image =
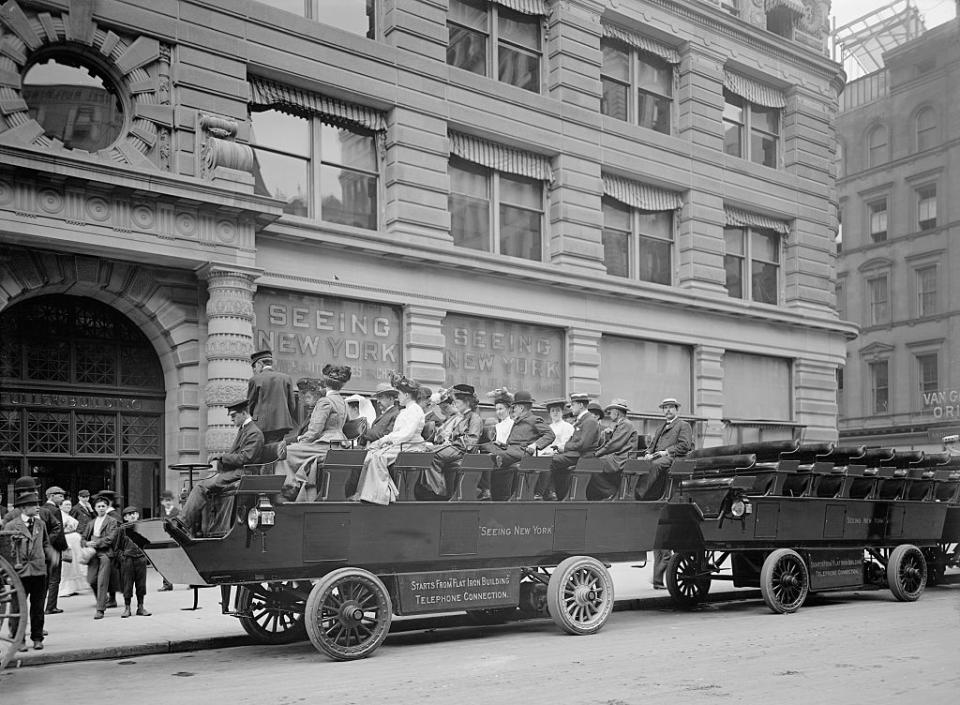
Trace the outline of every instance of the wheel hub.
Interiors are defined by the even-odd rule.
[[[575,602],[578,606],[584,606],[592,604],[597,600],[596,592],[592,587],[581,585],[574,589],[573,597]]]
[[[355,626],[363,620],[364,613],[357,602],[353,601],[347,601],[339,608],[339,617],[342,623],[347,626]]]

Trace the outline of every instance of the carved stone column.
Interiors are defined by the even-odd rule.
[[[225,409],[226,405],[246,397],[248,380],[251,373],[249,358],[253,350],[253,331],[254,311],[253,307],[254,281],[260,274],[251,270],[210,263],[199,270],[198,276],[207,282],[209,298],[206,305],[207,329],[205,352],[207,367],[207,380],[205,388],[206,418],[205,449],[210,456],[230,449],[237,431],[229,420]]]
[[[724,400],[723,389],[723,356],[725,352],[723,348],[699,345],[694,348],[694,387],[693,394],[694,412],[697,416],[706,417],[701,437],[698,441],[698,447],[706,447],[722,445],[724,440],[723,413]]]

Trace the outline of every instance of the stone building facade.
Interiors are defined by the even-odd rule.
[[[958,366],[960,293],[955,273],[960,270],[959,228],[951,198],[960,188],[957,112],[960,108],[958,23],[954,19],[885,54],[885,68],[847,85],[837,123],[843,158],[838,188],[843,222],[843,243],[838,269],[838,301],[842,316],[861,325],[861,336],[849,344],[840,397],[840,435],[844,441],[932,450],[942,449],[942,436],[960,433],[960,370]]]
[[[281,370],[312,377],[326,360],[354,365],[353,390],[368,391],[399,367],[431,387],[466,380],[484,391],[501,385],[530,389],[539,400],[576,391],[628,398],[637,419],[650,430],[662,396],[678,397],[704,445],[793,436],[811,440],[836,439],[836,372],[856,327],[837,318],[834,292],[836,211],[833,120],[844,78],[826,51],[826,0],[213,0],[9,0],[0,9],[0,234],[0,317],[21,332],[3,348],[0,454],[8,479],[31,471],[47,482],[116,486],[135,503],[152,507],[159,489],[180,482],[167,465],[204,459],[227,446],[233,434],[223,406],[245,390],[252,350],[271,345]],[[34,321],[72,320],[69,340]],[[159,370],[151,382],[124,373],[132,368]],[[134,366],[133,350],[156,355]],[[50,349],[60,350],[60,365],[48,364]]]

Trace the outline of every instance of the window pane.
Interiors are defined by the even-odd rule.
[[[672,275],[671,258],[672,242],[640,236],[638,240],[639,264],[638,276],[640,280],[667,285],[672,284]]]
[[[871,237],[874,242],[878,242],[886,240],[887,232],[887,205],[885,200],[883,201],[870,204],[869,208],[870,212],[870,231]]]
[[[750,231],[751,238],[752,256],[755,259],[778,263],[779,261],[779,235],[760,231]]]
[[[629,90],[627,85],[624,85],[606,78],[601,79],[603,94],[601,104],[601,113],[622,120],[629,120],[628,107],[628,100]]]
[[[541,213],[502,204],[500,208],[500,252],[505,255],[524,258],[538,261],[542,259],[541,240],[541,226],[542,218]]]
[[[540,92],[540,68],[539,56],[525,53],[501,45],[498,52],[499,70],[499,80],[506,83],[534,92]]]
[[[744,298],[743,289],[743,258],[737,256],[725,255],[724,259],[725,279],[727,291],[729,296],[737,298]]]
[[[377,168],[375,138],[371,135],[326,125],[321,125],[321,158],[324,163],[331,163],[367,171],[375,172]]]
[[[487,5],[483,2],[479,0],[449,0],[448,19],[455,22],[484,32],[487,31],[488,21],[488,16]]]
[[[917,355],[919,384],[921,393],[930,393],[939,391],[938,356],[936,353]]]
[[[500,39],[514,43],[536,52],[540,52],[540,18],[535,15],[525,15],[507,10],[502,6],[498,6],[499,21],[498,26]]]
[[[874,325],[885,323],[888,317],[888,305],[887,282],[886,276],[869,279],[867,282],[867,286],[869,294],[869,304],[870,308],[869,315],[870,324]]]
[[[604,228],[602,232],[602,239],[604,250],[604,260],[606,268],[608,274],[623,277],[629,277],[629,232]]]
[[[534,210],[542,211],[542,187],[541,182],[505,174],[500,174],[500,198],[501,202],[518,205]]]
[[[489,189],[490,177],[481,169],[463,164],[462,166],[451,163],[449,167],[450,187],[452,192],[471,196],[489,201]]]
[[[724,152],[730,155],[739,157],[743,155],[742,136],[743,126],[724,120]]]
[[[325,221],[374,230],[377,228],[377,177],[360,172],[324,165],[321,169],[320,199],[320,218]]]
[[[482,75],[486,74],[486,35],[454,25],[448,23],[449,41],[447,49],[447,64]]]
[[[723,356],[723,390],[724,402],[723,415],[728,418],[746,419],[791,420],[794,391],[791,360],[784,358],[743,353],[727,350]]]
[[[921,230],[930,229],[936,227],[937,221],[937,212],[936,191],[936,187],[925,187],[918,190],[918,223]]]
[[[604,228],[620,230],[630,232],[632,228],[630,220],[631,214],[631,210],[627,207],[620,204],[608,198],[603,198],[602,205],[603,222]]]
[[[665,134],[670,134],[670,100],[638,90],[638,124]]]
[[[724,227],[725,250],[726,254],[730,255],[735,254],[740,255],[744,254],[744,229],[736,227]]]
[[[251,143],[258,146],[265,147],[304,157],[311,157],[311,126],[309,120],[291,115],[275,110],[251,113]]]
[[[750,104],[751,116],[751,124],[753,128],[775,135],[779,134],[779,110],[775,108],[766,108]]]
[[[776,138],[755,131],[751,131],[751,161],[771,167],[776,167],[777,163],[777,142]]]
[[[254,163],[255,193],[262,195],[267,195],[285,202],[283,209],[285,213],[301,216],[309,216],[309,161],[302,159],[278,154],[259,149],[254,149]]]
[[[926,267],[916,270],[917,302],[917,314],[921,317],[937,314],[937,269],[934,265],[933,267]]]
[[[306,16],[306,3],[310,0],[261,0],[268,5],[277,8],[302,16]]]
[[[362,36],[375,39],[375,0],[323,0],[320,4],[320,13],[315,19],[321,23],[331,25]]]
[[[778,272],[779,268],[777,265],[755,260],[752,263],[752,297],[754,301],[762,303],[772,304],[776,304],[778,300]]]
[[[887,413],[889,409],[888,384],[888,365],[887,361],[873,362],[870,365],[873,399],[873,413]]]
[[[638,61],[637,86],[664,96],[672,96],[673,78],[672,65],[641,53]]]
[[[638,213],[639,221],[639,233],[642,235],[656,237],[661,239],[672,240],[673,236],[672,219],[672,213],[668,211],[660,212],[641,212]]]
[[[625,83],[629,83],[630,77],[629,60],[630,54],[619,47],[608,42],[603,41],[602,44],[602,67],[601,71],[603,75],[611,77]]]
[[[744,122],[743,109],[741,100],[737,97],[725,92],[724,95],[725,102],[723,112],[723,119],[743,124]]]
[[[489,201],[455,194],[451,194],[449,198],[449,207],[451,215],[451,233],[455,245],[480,250],[490,251]]]

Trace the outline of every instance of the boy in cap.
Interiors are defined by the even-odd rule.
[[[78,521],[78,532],[82,534],[88,522],[94,518],[96,514],[90,502],[90,491],[86,489],[81,489],[78,493],[78,502],[71,510],[70,515]]]
[[[4,531],[12,533],[13,567],[22,582],[29,603],[30,635],[35,651],[43,649],[44,627],[44,610],[47,593],[47,556],[50,546],[45,523],[39,518],[39,496],[34,487],[32,491],[24,480],[34,483],[32,478],[20,478],[15,485],[14,505],[15,509],[14,515],[3,526]],[[10,624],[12,632],[16,632],[19,623],[15,617]],[[21,652],[27,649],[25,644],[20,647]]]
[[[102,619],[107,608],[113,557],[120,523],[110,514],[111,504],[107,497],[98,494],[93,503],[97,516],[88,524],[82,538],[82,545],[94,548],[96,553],[90,558],[88,565],[87,580],[96,596],[97,604],[94,620]]]
[[[264,443],[279,442],[290,430],[296,426],[297,406],[292,378],[288,375],[274,370],[272,350],[266,349],[254,353],[250,358],[254,373],[248,383],[247,401],[249,414],[264,436]]]
[[[125,528],[121,530],[119,541],[119,556],[124,606],[121,618],[127,618],[131,616],[131,602],[135,590],[138,606],[136,612],[137,616],[152,616],[145,608],[144,603],[146,591],[146,575],[147,559],[143,552],[130,538]],[[122,513],[124,524],[135,522],[139,520],[139,511],[136,507],[128,506],[123,509]]]

